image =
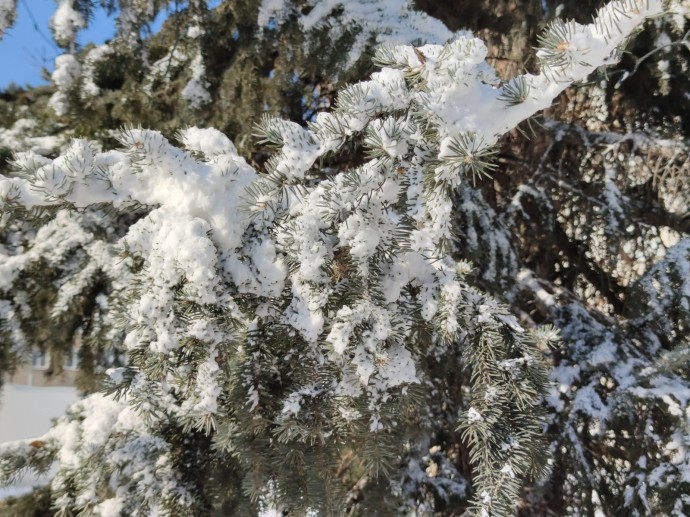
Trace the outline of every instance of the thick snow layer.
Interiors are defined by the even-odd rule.
[[[0,127],[0,142],[2,142],[2,146],[17,153],[24,153],[28,152],[41,156],[57,153],[60,149],[64,142],[64,138],[59,136],[35,136],[40,129],[37,125],[36,121],[28,118],[18,118],[11,127],[7,128]]]
[[[49,104],[58,115],[61,116],[67,112],[68,106],[68,91],[72,89],[81,74],[81,66],[73,54],[64,54],[57,57],[55,61],[55,69],[51,76],[52,81],[56,86],[56,92],[50,97]]]
[[[82,15],[74,9],[73,0],[61,0],[56,11],[51,20],[51,26],[53,30],[56,41],[63,46],[68,46],[73,42],[77,31],[86,27],[86,21]]]
[[[82,91],[81,93],[83,98],[96,97],[100,92],[100,87],[96,84],[95,79],[96,65],[114,52],[113,48],[107,44],[96,46],[88,52],[84,61],[82,80]]]
[[[196,109],[211,101],[211,97],[206,88],[208,82],[204,79],[205,69],[201,52],[198,52],[190,64],[190,68],[192,72],[192,76],[182,92],[183,98],[189,102],[192,108]]]

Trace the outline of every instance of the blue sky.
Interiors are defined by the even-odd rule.
[[[0,43],[0,89],[4,89],[12,82],[21,86],[47,84],[41,76],[41,68],[45,67],[52,72],[55,57],[62,51],[54,44],[49,26],[49,20],[55,10],[56,0],[17,0],[18,9],[16,23],[7,32]],[[81,45],[90,42],[99,44],[113,37],[115,30],[115,21],[113,17],[108,17],[103,9],[99,9],[87,28],[79,33],[78,40]],[[153,25],[154,30],[160,27],[165,16],[160,16]],[[38,31],[34,26],[35,19]]]

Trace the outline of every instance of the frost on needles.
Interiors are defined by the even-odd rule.
[[[604,6],[591,25],[555,22],[540,41],[541,72],[501,82],[486,61],[486,46],[466,32],[444,45],[385,45],[374,56],[381,69],[368,80],[341,89],[334,111],[320,113],[309,127],[266,116],[256,134],[273,152],[260,171],[245,161],[228,138],[216,129],[181,129],[176,147],[156,131],[129,129],[117,133],[122,148],[101,153],[91,141],[76,140],[54,161],[29,151],[16,155],[13,175],[0,178],[0,204],[4,225],[38,224],[42,235],[28,251],[19,247],[2,262],[2,291],[11,300],[0,305],[3,330],[10,329],[24,305],[9,293],[38,254],[58,263],[60,256],[78,254],[82,275],[99,274],[107,286],[100,299],[99,337],[120,340],[127,364],[109,371],[109,390],[84,397],[43,438],[0,445],[0,481],[11,482],[26,469],[45,471],[56,461],[59,468],[51,485],[55,508],[61,516],[80,511],[104,516],[202,514],[221,497],[237,499],[237,509],[270,496],[295,513],[317,510],[327,515],[341,509],[348,496],[338,468],[346,455],[356,457],[363,477],[372,478],[393,468],[432,403],[429,361],[456,363],[470,386],[466,410],[457,418],[474,467],[473,508],[479,516],[511,515],[523,480],[542,477],[549,468],[542,401],[550,389],[542,351],[558,339],[552,328],[523,329],[508,308],[472,284],[469,264],[456,259],[453,223],[454,195],[460,185],[493,172],[495,147],[499,137],[547,106],[568,86],[616,59],[619,47],[646,18],[662,12],[661,2],[622,0]],[[68,269],[53,310],[56,318],[80,291],[79,274]],[[357,165],[342,171],[327,166],[330,159],[359,147]],[[198,89],[186,89],[191,102],[204,103],[202,69],[198,68]],[[231,466],[241,483],[224,488],[222,476],[230,477]]]

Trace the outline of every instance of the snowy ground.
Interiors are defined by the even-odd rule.
[[[4,442],[36,437],[40,436],[49,430],[52,419],[62,415],[67,407],[77,399],[76,390],[72,387],[52,387],[48,388],[34,387],[5,384],[0,394],[0,443]],[[26,478],[19,484],[4,489],[0,488],[0,499],[12,495],[20,495],[31,490],[32,486],[40,486],[47,482],[47,478]]]

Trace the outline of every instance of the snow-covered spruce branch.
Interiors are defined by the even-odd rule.
[[[547,400],[554,427],[561,431],[552,435],[555,469],[576,467],[581,474],[564,479],[563,487],[574,499],[587,500],[590,510],[613,514],[622,510],[631,515],[640,516],[658,512],[667,515],[683,515],[687,507],[689,430],[687,420],[687,407],[690,400],[688,359],[688,323],[690,319],[690,291],[687,278],[690,267],[690,240],[686,237],[668,250],[666,257],[648,270],[630,290],[629,320],[601,322],[575,295],[553,285],[526,270],[520,271],[514,296],[520,291],[529,291],[561,332],[561,336],[568,349],[550,375],[555,381]],[[616,447],[629,462],[599,451],[607,447]],[[609,491],[613,497],[591,496]]]
[[[109,293],[110,325],[124,330],[129,365],[111,373],[113,389],[123,400],[96,394],[79,403],[39,443],[0,447],[1,479],[8,480],[21,456],[32,462],[37,448],[61,462],[53,487],[59,510],[90,510],[104,515],[177,514],[202,503],[197,486],[182,473],[192,465],[203,473],[224,463],[183,454],[192,441],[204,452],[218,451],[243,465],[245,492],[256,498],[272,480],[274,490],[294,508],[304,504],[323,509],[342,493],[342,484],[332,473],[305,469],[305,465],[332,465],[347,447],[357,453],[370,476],[393,461],[405,426],[397,422],[413,385],[424,383],[424,357],[442,358],[453,348],[462,347],[472,391],[472,405],[460,419],[476,466],[475,507],[480,515],[510,515],[523,476],[539,474],[547,456],[540,434],[539,399],[547,387],[538,345],[554,340],[550,332],[526,333],[504,307],[467,285],[467,265],[453,259],[452,194],[469,176],[491,173],[493,147],[500,136],[548,105],[566,87],[612,59],[620,43],[648,17],[661,12],[661,3],[617,1],[601,9],[594,25],[554,24],[543,39],[541,75],[523,75],[503,85],[485,62],[486,46],[466,34],[445,45],[383,47],[376,56],[383,69],[367,81],[343,89],[334,112],[320,114],[310,129],[268,117],[260,129],[261,138],[276,150],[261,174],[239,157],[233,144],[217,130],[191,128],[180,132],[181,150],[154,131],[131,129],[119,134],[122,150],[97,153],[85,140],[76,140],[54,161],[28,153],[17,156],[14,176],[0,179],[3,212],[55,209],[85,211],[106,206],[117,213],[144,207],[146,212],[109,251],[112,263],[124,263],[133,281]],[[357,168],[330,175],[314,164],[354,141],[363,143],[367,159]],[[172,429],[185,430],[188,444],[166,439]]]

